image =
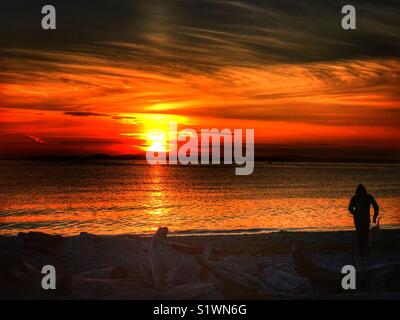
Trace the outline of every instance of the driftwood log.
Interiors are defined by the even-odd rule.
[[[0,299],[36,299],[40,298],[49,299],[55,298],[66,294],[70,288],[70,277],[67,275],[61,275],[57,283],[57,290],[43,290],[41,284],[43,275],[39,269],[25,261],[20,255],[5,255],[0,258]]]
[[[315,284],[331,292],[343,292],[341,284],[344,275],[338,271],[328,269],[317,265],[306,252],[297,245],[293,243],[292,248],[292,252],[297,271],[303,276],[307,277]],[[362,290],[375,290],[400,291],[400,262],[396,263],[384,264],[377,265],[362,269],[357,270],[356,277],[357,289]]]
[[[150,266],[152,277],[153,283],[155,287],[162,287],[166,286],[165,269],[163,263],[163,254],[165,249],[166,243],[165,241],[168,233],[168,228],[164,227],[158,229],[155,234],[151,241],[149,250],[150,260]]]
[[[229,270],[220,266],[216,263],[209,260],[201,256],[197,256],[197,259],[200,265],[202,266],[214,275],[218,279],[222,282],[229,287],[233,288],[238,291],[243,293],[244,296],[251,298],[256,298],[260,299],[280,295],[269,288],[263,282],[252,276],[242,273],[238,273],[232,270]]]
[[[92,270],[89,270],[81,273],[79,277],[90,279],[125,279],[129,278],[128,271],[123,267],[103,267],[105,268],[101,268]]]

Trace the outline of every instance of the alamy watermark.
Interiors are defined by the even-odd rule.
[[[185,165],[190,164],[221,164],[222,161],[225,164],[236,164],[240,166],[235,169],[235,175],[250,175],[254,170],[254,129],[245,129],[245,133],[241,128],[232,130],[226,128],[221,130],[215,129],[201,129],[200,134],[192,129],[184,129],[178,132],[178,126],[176,122],[170,122],[168,135],[166,137],[165,133],[154,130],[154,136],[159,136],[158,148],[149,148],[146,153],[146,159],[151,164],[181,164]],[[243,132],[245,135],[245,143],[244,141]],[[223,159],[220,158],[223,153]]]
[[[352,265],[346,265],[342,267],[341,273],[346,275],[342,278],[341,285],[344,290],[355,290],[356,288],[356,270],[354,266]]]
[[[47,30],[55,30],[56,28],[56,10],[54,6],[52,5],[46,5],[42,7],[41,13],[44,14],[44,15],[41,22],[42,29]]]
[[[47,290],[51,289],[54,290],[56,289],[56,270],[54,266],[52,265],[46,265],[42,267],[41,273],[45,275],[42,279],[41,283],[42,289]]]

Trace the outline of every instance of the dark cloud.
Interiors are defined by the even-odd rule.
[[[205,71],[225,66],[250,66],[260,63],[293,63],[363,58],[398,57],[400,53],[400,14],[398,1],[351,1],[357,9],[357,30],[345,31],[341,29],[341,7],[349,2],[336,0],[320,1],[266,1],[176,0],[120,1],[102,0],[95,1],[55,0],[51,3],[57,7],[57,31],[42,31],[40,25],[40,7],[48,2],[41,1],[15,0],[3,4],[0,16],[0,42],[2,48],[20,48],[68,52],[110,59],[114,63],[120,61],[148,68],[167,68],[171,70],[193,69]],[[35,56],[30,58],[55,59]]]
[[[108,116],[108,115],[100,113],[86,112],[81,112],[75,111],[73,112],[64,112],[64,114],[74,116],[80,117],[93,116],[97,116],[101,117]]]
[[[89,145],[87,146],[98,145],[104,145],[119,144],[121,140],[115,139],[94,138],[84,138],[78,138],[74,139],[68,138],[64,138],[54,139],[57,143],[62,144],[68,146],[82,146]]]
[[[112,116],[112,119],[115,120],[137,120],[137,118],[133,116]]]

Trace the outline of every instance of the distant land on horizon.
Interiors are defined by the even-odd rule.
[[[291,162],[298,163],[302,162],[319,163],[377,163],[400,164],[400,159],[380,159],[347,157],[313,157],[290,155],[282,155],[278,156],[274,156],[268,157],[264,156],[260,157],[255,157],[255,162]],[[82,160],[146,160],[146,156],[141,154],[123,154],[119,155],[101,154],[93,154],[91,155],[50,155],[30,156],[14,158],[0,158],[0,160],[43,161],[59,161]],[[221,157],[221,162],[223,162],[223,157]]]

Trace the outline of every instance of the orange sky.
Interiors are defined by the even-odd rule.
[[[165,75],[155,72],[136,70],[123,65],[108,66],[106,61],[77,56],[68,56],[68,63],[57,65],[52,72],[16,76],[15,81],[1,84],[1,135],[10,142],[5,152],[28,154],[75,154],[106,153],[115,154],[138,153],[141,145],[145,144],[142,134],[151,129],[167,127],[168,121],[177,120],[181,128],[254,128],[256,133],[256,143],[289,145],[298,144],[328,144],[336,146],[367,146],[373,143],[380,147],[399,148],[400,133],[398,124],[399,98],[396,94],[400,83],[397,72],[400,66],[399,60],[374,61],[347,61],[331,64],[316,63],[297,65],[287,65],[259,66],[252,68],[231,67],[222,69],[208,75],[192,73],[181,73],[177,75]],[[11,60],[7,63],[19,63]]]
[[[199,25],[176,27],[178,22],[182,24],[182,18],[162,10],[162,15],[153,17],[162,21],[165,25],[144,25],[142,32],[147,45],[140,44],[138,40],[124,41],[105,39],[103,51],[85,48],[62,50],[58,47],[51,49],[5,42],[0,52],[0,157],[40,155],[86,155],[96,153],[123,154],[138,154],[150,143],[145,133],[152,129],[166,127],[169,120],[177,120],[181,128],[255,128],[256,156],[271,155],[269,149],[282,148],[281,154],[301,149],[333,150],[331,156],[335,156],[339,150],[366,150],[369,157],[383,151],[385,157],[398,160],[400,131],[400,60],[389,56],[353,54],[340,59],[294,59],[291,55],[302,50],[306,53],[314,47],[308,47],[312,41],[319,42],[309,34],[310,42],[304,41],[305,32],[284,31],[280,29],[275,38],[265,36],[267,27],[256,29],[244,35],[219,30],[217,24],[201,29]],[[257,6],[238,6],[233,12],[245,27],[250,28],[243,19],[241,11],[262,12]],[[208,42],[202,46],[182,44],[182,35]],[[269,46],[262,54],[253,47],[261,41]],[[337,51],[337,46],[332,39],[330,45]],[[112,52],[107,52],[107,46],[112,46]],[[379,32],[394,30],[381,28]]]

